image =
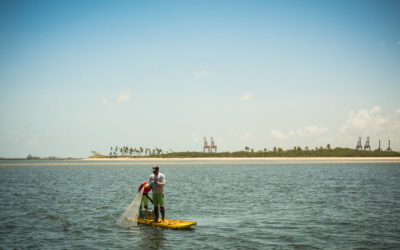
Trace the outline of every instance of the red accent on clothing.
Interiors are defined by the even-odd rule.
[[[151,191],[152,187],[151,189],[151,185],[147,186],[149,187],[144,188],[144,189],[143,193],[146,194],[150,191]],[[148,184],[148,182],[143,182],[140,187],[139,186],[138,193],[142,188],[143,186]]]

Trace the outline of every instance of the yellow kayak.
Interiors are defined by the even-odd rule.
[[[151,210],[140,210],[139,213],[139,217],[137,221],[137,223],[154,226],[175,229],[184,229],[196,225],[196,222],[192,221],[176,220],[166,219],[163,221],[160,220],[162,219],[158,219],[158,222],[154,222],[154,212]],[[127,220],[134,220],[131,218],[124,218]]]
[[[195,223],[197,222],[191,221],[177,220],[165,219],[163,223],[159,218],[159,222],[154,222],[154,220],[152,219],[139,218],[138,221],[138,223],[155,226],[169,228],[178,230],[179,229],[183,229],[188,228],[197,224]]]

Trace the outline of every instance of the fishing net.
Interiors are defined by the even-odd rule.
[[[137,226],[137,223],[139,215],[139,211],[141,203],[144,188],[142,188],[135,197],[132,201],[128,207],[120,217],[116,223],[118,225],[122,227],[126,227]]]

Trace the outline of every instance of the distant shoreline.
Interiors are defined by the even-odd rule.
[[[99,158],[91,157],[89,158],[61,158],[52,160],[46,159],[31,159],[29,160],[25,158],[0,158],[0,161],[12,161],[37,162],[49,161],[54,162],[77,161],[85,161],[89,162],[98,161],[109,162],[114,164],[120,162],[124,164],[128,164],[128,162],[144,162],[148,163],[167,162],[215,162],[219,163],[226,162],[260,162],[264,163],[285,162],[293,163],[298,162],[310,162],[333,163],[400,163],[400,157],[178,157],[174,158],[170,157],[162,158],[164,157],[128,157],[106,158],[101,157]]]
[[[183,161],[196,161],[194,162],[207,161],[213,162],[232,161],[237,162],[244,161],[278,162],[282,161],[285,162],[330,162],[334,163],[345,162],[400,162],[400,157],[214,157],[180,158],[150,158],[144,157],[140,158],[132,157],[125,157],[121,158],[85,158],[80,160],[89,161],[142,161],[146,162],[150,161],[154,162]]]
[[[26,166],[58,166],[81,165],[85,166],[104,165],[153,165],[186,164],[190,165],[191,164],[243,164],[314,164],[318,163],[323,164],[335,163],[340,164],[346,163],[350,164],[371,163],[400,163],[400,157],[269,157],[229,158],[214,158],[210,157],[204,158],[131,158],[127,157],[125,158],[75,158],[72,160],[25,160],[19,161],[15,159],[13,160],[0,160],[0,167],[7,166],[11,167]]]

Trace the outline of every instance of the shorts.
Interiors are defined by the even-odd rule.
[[[154,207],[159,207],[157,206],[164,207],[164,196],[163,192],[162,194],[153,194],[155,193],[152,194],[153,198],[153,203]]]
[[[141,204],[144,206],[148,206],[148,198],[147,197],[143,195],[142,197]]]

